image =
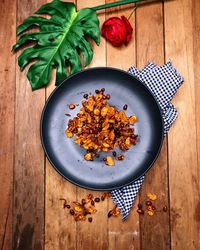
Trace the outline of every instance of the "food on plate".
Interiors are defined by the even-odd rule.
[[[100,90],[96,90],[95,95],[89,96],[88,94],[84,94],[84,99],[82,102],[82,106],[77,114],[74,118],[69,120],[67,128],[65,132],[66,136],[69,138],[75,137],[74,143],[78,144],[81,147],[87,151],[84,156],[84,160],[91,161],[95,158],[94,157],[98,158],[101,151],[107,153],[112,152],[112,156],[108,155],[104,160],[105,164],[110,166],[114,166],[115,164],[113,156],[119,161],[123,160],[125,156],[121,154],[119,156],[113,149],[119,148],[124,152],[130,149],[137,141],[137,135],[135,135],[133,126],[137,120],[137,118],[134,114],[128,117],[124,111],[129,107],[125,104],[123,108],[125,110],[119,110],[114,106],[108,103],[108,100],[110,100],[111,96],[110,94],[105,94],[105,89],[103,88]]]

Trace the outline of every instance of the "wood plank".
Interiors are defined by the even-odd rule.
[[[166,58],[170,58],[185,80],[184,84],[176,96],[174,102],[179,112],[179,117],[176,123],[171,130],[169,136],[169,185],[170,183],[171,225],[172,249],[180,250],[189,249],[200,249],[199,224],[199,206],[200,188],[199,184],[200,170],[197,159],[198,155],[197,141],[199,141],[199,136],[197,139],[197,129],[199,125],[199,113],[194,113],[198,111],[195,105],[195,98],[197,98],[196,103],[198,108],[198,95],[195,90],[198,90],[199,82],[196,82],[199,76],[199,71],[193,71],[198,69],[196,62],[199,51],[199,41],[195,45],[196,40],[199,35],[199,24],[197,24],[200,7],[198,1],[185,0],[185,1],[178,0],[174,1],[165,2],[164,10],[165,16]]]
[[[193,56],[194,72],[195,92],[195,105],[196,117],[197,145],[197,159],[198,161],[197,165],[199,169],[199,171],[197,174],[197,180],[199,180],[200,178],[200,74],[199,70],[200,60],[200,17],[199,13],[200,9],[200,1],[194,1],[194,3],[192,7],[192,14],[193,12],[192,18],[193,26],[193,30],[192,35],[193,33],[193,50],[195,54],[194,58]],[[199,210],[200,212],[200,199],[199,201],[196,205],[195,211],[194,218],[197,222],[198,228],[197,230],[200,236],[200,215]],[[196,183],[199,192],[198,196],[200,197],[200,181],[199,183],[199,187]],[[198,242],[197,245],[200,249],[200,242]]]
[[[134,206],[129,217],[127,221],[123,222],[120,217],[116,218],[109,218],[109,249],[113,250],[118,249],[118,250],[129,249],[140,249],[140,243],[139,222],[139,218],[136,212],[136,206]],[[135,14],[134,12],[129,21],[132,25],[134,30],[133,33],[133,38],[129,45],[118,48],[113,47],[110,43],[107,43],[107,66],[119,68],[127,71],[129,67],[136,64],[136,57],[135,50],[136,46],[135,39]],[[125,6],[113,8],[106,11],[106,19],[115,16],[120,17],[123,15],[128,18],[132,12],[135,5],[131,4]],[[111,200],[109,203],[109,209],[113,209],[113,203]],[[138,204],[138,198],[135,203]],[[109,0],[108,3],[113,1]]]
[[[0,131],[0,179],[1,187],[0,218],[1,223],[0,226],[0,250],[12,249],[12,195],[13,173],[13,169],[14,129],[14,117],[15,95],[15,56],[11,52],[12,45],[15,43],[16,15],[16,1],[1,1],[0,16],[0,41],[1,39],[0,48],[1,59],[0,62]]]
[[[58,200],[61,198],[64,198],[71,202],[72,201],[76,200],[76,186],[71,183],[67,181],[54,169],[46,158],[46,176],[45,191],[46,189],[45,196],[45,249],[50,250],[64,249],[68,249],[72,250],[76,249],[76,223],[73,218],[73,217],[69,215],[69,211],[63,208],[63,201]],[[46,89],[46,99],[49,96],[55,87],[55,69],[53,72],[51,81],[49,85]],[[76,2],[72,0],[68,0],[68,2]],[[51,218],[57,218],[54,220]]]
[[[77,223],[77,250],[82,249],[88,250],[89,249],[93,249],[97,250],[102,249],[108,249],[107,230],[107,199],[101,203],[96,205],[98,211],[93,217],[93,222],[89,223],[88,221],[84,222]],[[102,66],[106,66],[106,50],[105,41],[101,38],[101,43],[99,47],[93,42],[91,43],[93,44],[94,56],[92,62],[88,67]],[[79,9],[85,7],[91,7],[106,3],[105,0],[96,0],[92,1],[88,0],[83,1],[81,0],[77,0],[77,8]],[[101,192],[97,192],[91,191],[85,189],[77,188],[77,199],[80,200],[88,194],[91,193],[96,197],[100,197]],[[105,15],[103,10],[98,16],[102,24],[105,19]]]
[[[141,68],[145,66],[149,61],[153,61],[159,65],[164,63],[164,49],[163,45],[164,41],[163,34],[163,8],[162,3],[156,2],[158,3],[145,4],[141,4],[136,13],[137,35],[136,39],[137,47],[137,67]],[[158,200],[154,205],[161,209],[165,206],[169,207],[168,198],[168,177],[167,154],[167,141],[165,140],[159,157],[158,159],[152,168],[147,174],[140,193],[140,201],[145,207],[146,195],[149,191],[158,195]],[[141,245],[142,249],[170,249],[170,237],[169,216],[169,212],[165,213],[156,213],[154,217],[149,217],[145,212],[145,215],[140,217],[141,241]]]
[[[14,249],[43,249],[44,235],[44,154],[41,146],[40,137],[40,117],[45,100],[45,91],[43,88],[32,93],[30,85],[26,77],[27,69],[25,72],[21,73],[18,66],[16,68],[16,96],[15,119],[15,152],[14,175],[14,210],[13,215],[14,219],[13,224],[13,231]],[[26,0],[17,1],[17,26],[27,17],[39,8],[45,1],[43,0],[36,0],[32,1]]]
[[[193,37],[193,54],[194,54],[193,58],[194,72],[195,94],[195,100],[196,128],[197,136],[196,134],[197,146],[197,166],[198,170],[197,173],[196,180],[200,180],[200,73],[199,69],[200,61],[200,14],[199,16],[200,8],[200,1],[195,1],[193,2],[192,9],[192,19],[193,33],[192,31]],[[199,214],[200,208],[200,200],[195,203],[195,207],[194,220],[196,221],[197,225],[197,230],[199,237],[200,235],[200,212]],[[200,181],[196,182],[194,182],[198,193],[198,197],[200,197]],[[195,245],[199,248],[200,248],[200,237],[195,240],[196,241]]]

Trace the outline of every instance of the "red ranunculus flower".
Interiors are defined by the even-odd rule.
[[[110,18],[103,23],[101,31],[102,36],[106,38],[113,46],[118,47],[122,45],[123,44],[127,45],[130,41],[132,37],[132,34],[133,30],[130,23],[126,17],[124,16],[120,17],[122,18],[114,17]]]

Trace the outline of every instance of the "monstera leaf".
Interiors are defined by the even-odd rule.
[[[99,21],[94,9],[86,8],[76,11],[76,6],[72,3],[62,2],[58,0],[55,0],[50,3],[43,5],[35,14],[48,14],[52,17],[50,19],[39,16],[29,16],[17,29],[17,35],[21,34],[29,28],[36,26],[41,30],[38,32],[27,33],[20,36],[18,42],[13,46],[14,52],[20,47],[28,42],[33,41],[36,43],[33,47],[27,48],[22,52],[18,59],[18,63],[20,67],[21,71],[34,59],[34,62],[28,71],[27,76],[31,84],[33,91],[44,86],[50,81],[52,69],[55,65],[57,69],[56,74],[56,85],[60,84],[67,76],[66,66],[70,65],[70,73],[72,74],[81,70],[82,66],[80,55],[80,51],[83,56],[84,66],[87,66],[91,62],[93,55],[92,48],[86,37],[91,38],[99,45],[100,41],[100,36]]]

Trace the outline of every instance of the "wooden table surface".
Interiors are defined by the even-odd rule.
[[[200,76],[199,72],[200,56],[200,0],[174,0],[140,5],[130,19],[134,29],[134,36],[132,42],[126,47],[119,49],[113,47],[102,39],[100,47],[94,46],[94,58],[91,67],[98,66],[111,66],[126,70],[133,64],[142,69],[148,61],[153,61],[159,65],[171,59],[174,65],[179,71],[185,80],[173,101],[179,112],[179,116],[164,142],[161,153],[155,165],[148,173],[136,203],[146,201],[146,192],[152,192],[158,195],[157,207],[161,207],[166,205],[169,210],[165,213],[157,213],[152,218],[147,215],[139,216],[134,205],[128,220],[123,223],[120,218],[107,219],[107,212],[113,205],[111,200],[104,202],[100,205],[92,223],[84,222],[76,223],[70,215],[62,207],[62,202],[58,199],[65,196],[70,202],[83,197],[90,191],[79,188],[63,179],[50,165],[44,155],[41,145],[39,133],[40,117],[45,101],[54,88],[54,75],[50,87],[32,92],[26,76],[26,72],[21,73],[16,62],[16,55],[11,53],[11,47],[16,42],[15,27],[47,1],[43,0],[0,0],[0,7],[0,143],[0,181],[1,187],[0,210],[0,249],[41,250],[70,250],[74,249],[97,250],[101,249],[120,250],[138,249],[157,250],[165,249],[184,250],[200,249]],[[101,22],[112,16],[129,16],[133,9],[133,4],[125,7],[115,8],[115,12],[108,11],[99,13]],[[105,0],[77,0],[77,8],[105,4]],[[98,196],[99,192],[91,192]]]

